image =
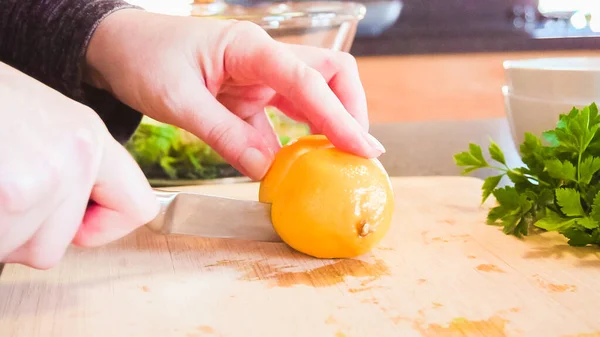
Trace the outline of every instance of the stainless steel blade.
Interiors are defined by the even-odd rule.
[[[234,199],[202,194],[183,192],[172,192],[154,191],[161,203],[161,212],[154,220],[146,225],[154,231],[165,234],[178,234],[202,237],[223,238],[272,242],[281,242],[281,238],[277,234],[273,228],[270,215],[270,205],[260,202]]]

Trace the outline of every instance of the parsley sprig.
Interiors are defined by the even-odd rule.
[[[499,174],[485,178],[482,188],[482,203],[493,195],[497,202],[496,206],[490,209],[487,219],[489,225],[502,225],[504,233],[520,237],[528,235],[531,225],[547,231],[556,231],[568,238],[568,244],[574,246],[600,245],[600,134],[598,130],[600,126],[600,118],[596,104],[592,104],[581,109],[574,108],[567,114],[561,114],[555,128],[545,132],[541,135],[545,142],[531,133],[525,133],[525,140],[520,146],[520,154],[525,167],[512,168],[507,165],[503,150],[491,139],[488,151],[493,163],[488,162],[484,157],[481,147],[475,144],[469,144],[469,150],[456,154],[454,158],[457,165],[463,167],[463,175],[479,169],[495,169]],[[503,187],[497,187],[505,175],[513,183]]]

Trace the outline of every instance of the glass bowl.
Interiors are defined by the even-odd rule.
[[[315,46],[348,53],[355,38],[358,23],[365,15],[365,6],[359,3],[335,1],[312,2],[308,1],[292,2],[265,2],[237,4],[226,3],[223,1],[195,0],[182,15],[251,21],[263,28],[276,40],[287,43]],[[182,129],[144,117],[139,127],[125,146],[143,171],[153,187],[245,182],[251,180],[244,176],[221,158],[216,152],[197,137]],[[265,111],[274,127],[282,145],[311,133],[308,126],[290,119],[274,107],[266,107]],[[138,4],[144,7],[140,0]]]
[[[240,1],[236,4],[228,3],[221,7],[221,10],[215,12],[214,6],[224,2],[218,1],[203,4],[196,3],[191,6],[191,16],[206,17],[204,16],[226,19],[246,20],[257,24],[267,31],[274,39],[287,43],[309,45],[347,52],[349,51],[354,40],[359,21],[363,19],[366,13],[366,7],[360,3],[336,1],[292,1],[288,2]]]

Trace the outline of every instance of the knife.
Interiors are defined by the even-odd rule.
[[[281,239],[274,229],[271,220],[271,208],[270,204],[254,201],[243,200],[186,192],[174,192],[158,190],[153,190],[160,203],[160,211],[156,218],[145,225],[158,234],[177,234],[211,238],[225,238],[269,242],[281,242]]]

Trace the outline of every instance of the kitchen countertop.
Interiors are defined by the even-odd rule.
[[[432,336],[543,336],[547,337],[598,336],[600,329],[597,313],[600,308],[600,293],[594,290],[600,271],[600,257],[597,249],[570,247],[558,233],[533,232],[523,240],[504,234],[499,227],[485,225],[485,217],[494,200],[481,204],[481,180],[457,177],[392,177],[396,211],[388,234],[372,251],[354,259],[317,259],[298,253],[285,244],[157,235],[144,228],[106,246],[89,249],[72,247],[58,266],[48,271],[39,271],[19,266],[8,266],[0,280],[0,335],[18,337],[140,336],[155,337],[245,336],[249,337],[282,336],[292,337],[315,336],[389,337]],[[258,184],[233,185],[189,187],[185,190],[255,200]]]

